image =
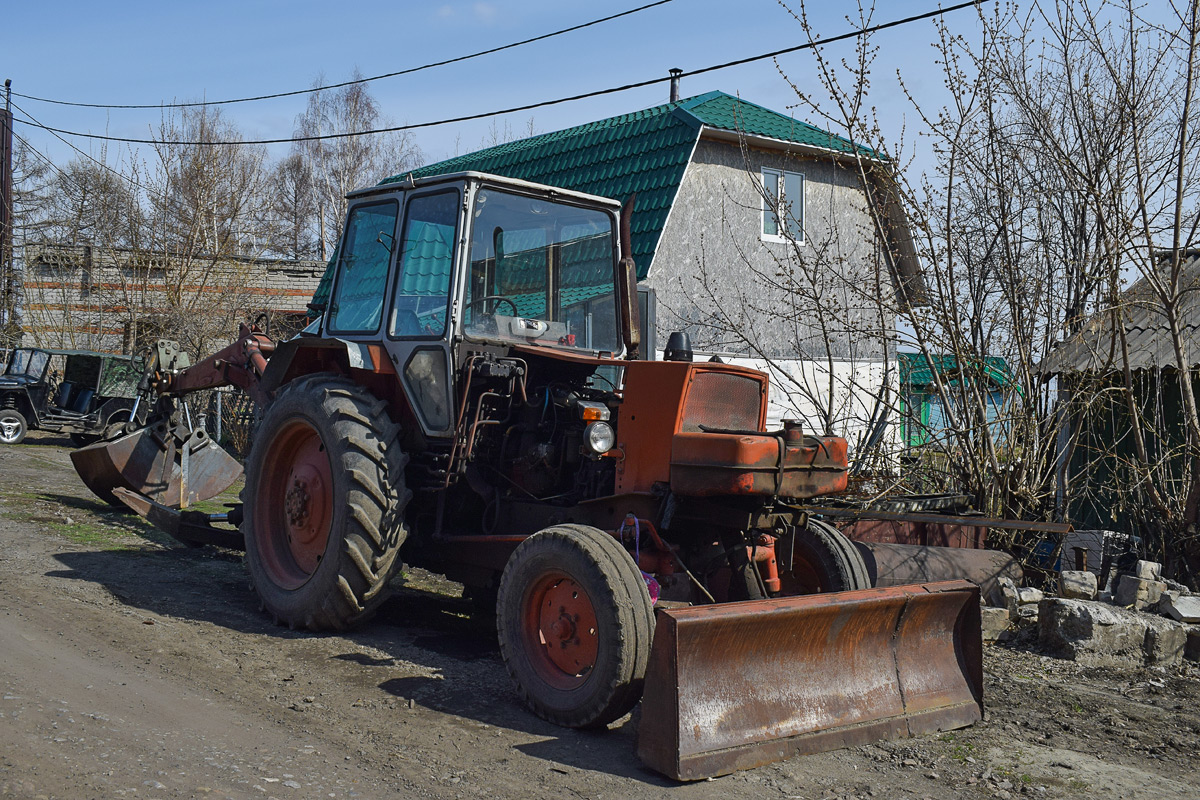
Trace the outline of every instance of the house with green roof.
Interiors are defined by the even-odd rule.
[[[793,390],[773,395],[772,416],[805,418],[813,428],[849,433],[857,424],[848,417],[873,418],[873,401],[861,385],[863,364],[871,364],[871,381],[896,383],[893,352],[895,309],[922,302],[924,285],[907,223],[896,199],[891,162],[885,156],[795,118],[718,91],[712,92],[460,155],[383,181],[387,183],[470,170],[501,175],[627,201],[633,197],[632,246],[639,282],[656,298],[657,340],[660,350],[670,331],[688,332],[695,350],[763,365],[783,365],[790,374],[775,377]],[[839,377],[833,382],[819,372],[830,364]],[[324,283],[313,300],[321,306],[329,288]],[[795,366],[802,362],[826,366],[815,370]],[[811,393],[796,384],[812,379]]]
[[[948,444],[946,407],[962,398],[961,392],[969,387],[979,392],[986,407],[985,422],[991,435],[1000,443],[1006,439],[1004,418],[1011,410],[1011,401],[1021,390],[1004,358],[995,356],[960,362],[953,354],[936,354],[929,356],[919,353],[900,352],[898,356],[901,389],[900,408],[902,439],[906,448],[944,447]],[[939,391],[938,380],[946,391]]]

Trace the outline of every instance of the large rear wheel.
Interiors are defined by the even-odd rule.
[[[497,627],[502,656],[520,694],[534,712],[547,720],[570,728],[602,727],[628,713],[640,698],[652,641],[654,621],[650,598],[641,575],[631,557],[611,535],[584,525],[558,525],[543,530],[525,540],[509,559],[501,579],[497,607]]]
[[[247,459],[243,528],[250,579],[264,606],[278,623],[315,630],[344,629],[367,619],[387,597],[389,581],[401,564],[397,552],[406,537],[403,512],[411,495],[403,482],[407,460],[398,443],[399,427],[386,415],[385,404],[348,379],[321,374],[302,378],[284,387],[264,414]]]

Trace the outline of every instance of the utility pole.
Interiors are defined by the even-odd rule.
[[[3,306],[0,310],[0,323],[4,346],[9,347],[13,344],[7,340],[14,323],[14,272],[12,238],[13,224],[13,201],[12,178],[13,142],[11,100],[11,79],[5,79],[5,103],[3,112],[0,116],[0,279],[3,283]]]

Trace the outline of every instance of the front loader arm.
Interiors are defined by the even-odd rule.
[[[218,352],[192,365],[176,370],[167,369],[155,358],[148,373],[150,389],[161,395],[178,396],[197,391],[225,386],[235,386],[245,391],[260,406],[269,403],[270,395],[262,386],[261,378],[270,356],[275,351],[275,343],[256,327],[241,323],[239,330],[239,338]]]

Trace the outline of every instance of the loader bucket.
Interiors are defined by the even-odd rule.
[[[650,767],[676,780],[697,780],[804,754],[969,725],[982,717],[982,651],[978,588],[964,580],[658,611],[650,665],[646,676],[638,740],[639,757]]]
[[[165,506],[183,508],[218,495],[232,484],[242,473],[242,466],[207,436],[203,430],[174,430],[160,423],[121,436],[115,439],[96,443],[72,452],[71,457],[77,473],[92,492],[110,504],[120,505],[120,501],[112,492],[117,487],[128,489]]]

